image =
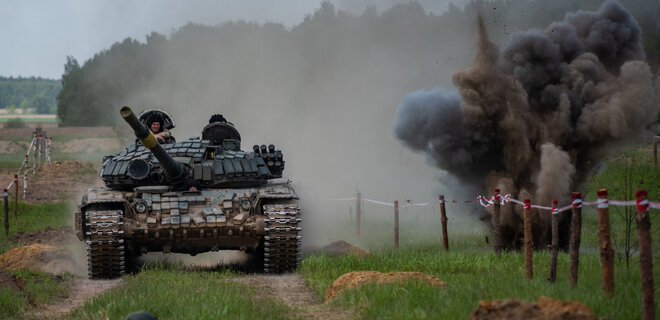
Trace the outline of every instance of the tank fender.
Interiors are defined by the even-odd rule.
[[[132,212],[132,208],[126,200],[123,192],[114,190],[104,187],[99,187],[97,188],[91,188],[84,194],[80,205],[78,205],[78,210],[75,214],[75,224],[76,234],[79,239],[83,241],[83,233],[85,221],[84,220],[83,214],[85,210],[91,207],[122,208],[125,213]]]
[[[263,199],[300,199],[292,187],[288,183],[286,184],[269,185],[258,189],[258,194],[259,194],[258,198]]]

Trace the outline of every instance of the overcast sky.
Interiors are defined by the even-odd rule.
[[[225,21],[242,19],[249,21],[282,23],[288,26],[299,24],[306,15],[314,12],[320,5],[321,0],[177,0],[1,0],[0,4],[0,38],[2,42],[0,53],[0,76],[36,76],[58,80],[63,72],[66,56],[73,56],[82,64],[96,53],[129,36],[143,42],[146,35],[154,31],[167,35],[188,22],[212,25]],[[376,5],[380,11],[398,2],[409,2],[409,0],[333,0],[338,9],[361,13],[367,4]],[[467,0],[421,0],[427,10],[436,13],[441,13],[449,2],[462,3]]]

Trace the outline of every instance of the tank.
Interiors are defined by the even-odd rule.
[[[260,270],[267,273],[281,273],[295,270],[300,261],[301,235],[301,211],[298,204],[298,197],[290,183],[281,179],[285,165],[282,152],[273,145],[255,145],[251,151],[242,151],[240,134],[234,125],[223,118],[204,127],[200,137],[192,137],[181,142],[159,143],[152,132],[135,116],[130,107],[124,106],[119,113],[135,133],[136,142],[117,154],[104,157],[100,175],[106,186],[87,189],[75,214],[75,225],[78,238],[86,243],[89,277],[93,279],[118,277],[125,273],[132,258],[150,252],[197,254],[210,251],[227,250],[239,250],[254,254]]]

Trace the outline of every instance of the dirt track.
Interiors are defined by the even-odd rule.
[[[285,274],[283,275],[254,275],[234,278],[233,280],[250,286],[258,289],[262,297],[275,297],[285,303],[286,305],[295,310],[297,315],[304,319],[329,319],[333,320],[342,319],[352,319],[357,317],[348,311],[334,309],[324,304],[320,300],[315,298],[315,295],[311,288],[305,285],[305,281],[303,276],[298,274]]]

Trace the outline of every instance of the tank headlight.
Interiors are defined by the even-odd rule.
[[[241,208],[246,211],[250,209],[251,204],[250,204],[249,200],[243,200],[241,203]]]
[[[138,201],[134,206],[137,212],[140,213],[144,213],[146,211],[147,207],[146,203],[142,201]]]

